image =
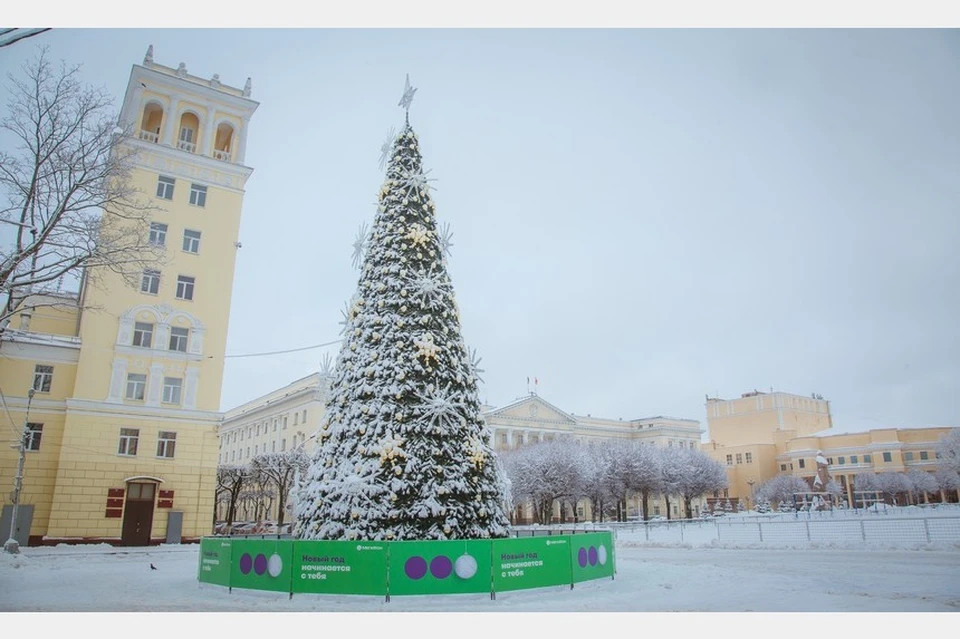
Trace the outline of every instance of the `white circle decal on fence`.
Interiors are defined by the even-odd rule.
[[[478,567],[476,559],[466,553],[456,560],[454,568],[456,575],[462,579],[470,579],[476,574]]]
[[[600,564],[605,565],[607,558],[607,553],[606,549],[604,545],[599,545],[598,550],[598,559]]]
[[[277,554],[274,554],[269,558],[267,568],[268,572],[272,577],[276,577],[282,572],[283,564],[281,557]]]

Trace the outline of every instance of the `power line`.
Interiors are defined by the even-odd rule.
[[[225,355],[224,358],[232,358],[255,357],[290,353],[311,350],[339,343],[343,340],[338,340],[310,346],[284,350],[265,352],[241,354],[229,355]],[[214,356],[208,356],[208,358],[212,358]]]

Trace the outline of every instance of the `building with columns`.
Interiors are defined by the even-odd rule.
[[[696,420],[660,416],[628,420],[581,416],[565,412],[532,392],[502,407],[484,405],[483,413],[493,449],[500,454],[525,445],[568,437],[580,443],[610,440],[633,440],[664,447],[674,446],[699,449],[702,430]],[[313,453],[315,445],[314,436],[325,414],[325,405],[330,378],[321,372],[296,380],[290,384],[227,411],[221,428],[219,458],[221,464],[247,464],[259,453],[286,451],[296,446],[303,446],[306,453]],[[661,497],[650,501],[651,515],[666,515],[666,500]],[[578,504],[579,517],[590,517],[589,504]],[[682,505],[671,502],[671,516],[685,516],[678,510]],[[639,513],[639,502],[633,501],[627,505],[635,514]],[[521,522],[527,518],[526,510],[520,513]],[[695,500],[697,514],[701,508],[700,500]]]
[[[199,537],[212,532],[223,367],[244,187],[253,170],[244,164],[249,121],[259,104],[251,99],[250,79],[242,89],[188,73],[184,62],[173,68],[154,62],[151,45],[142,64],[132,67],[118,122],[128,133],[121,142],[122,150],[135,152],[130,182],[152,205],[148,242],[165,248],[162,266],[145,272],[135,288],[110,271],[86,274],[80,292],[56,306],[33,309],[28,298],[3,335],[0,380],[14,426],[29,422],[33,435],[28,446],[18,522],[30,544],[85,540],[136,545]],[[0,483],[12,486],[17,452],[5,444],[0,451]],[[95,274],[98,286],[88,285]]]

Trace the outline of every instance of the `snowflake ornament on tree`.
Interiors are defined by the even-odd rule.
[[[363,223],[358,230],[358,232],[353,244],[352,264],[357,269],[362,263],[368,244],[369,237],[366,223]]]
[[[354,261],[360,268],[356,294],[343,311],[343,339],[326,394],[326,414],[296,512],[296,537],[305,539],[405,540],[498,538],[508,536],[507,487],[497,457],[490,446],[477,389],[480,360],[465,347],[454,292],[444,260],[450,244],[449,226],[440,234],[416,135],[408,123],[383,149],[389,156],[371,230],[362,229],[354,246]],[[408,83],[401,104],[408,111],[415,90]]]

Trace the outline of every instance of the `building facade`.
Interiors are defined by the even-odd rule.
[[[817,472],[816,456],[820,454],[827,459],[829,476],[841,485],[846,503],[854,504],[855,475],[859,473],[904,472],[914,469],[935,473],[936,469],[935,449],[939,440],[950,431],[950,427],[904,428],[878,428],[860,432],[839,432],[834,428],[829,402],[819,396],[806,397],[788,393],[751,391],[731,400],[706,397],[706,412],[709,441],[702,449],[727,468],[730,498],[742,500],[753,507],[755,489],[779,474],[789,473],[805,479],[812,485]],[[938,495],[940,499],[952,499],[946,495]]]
[[[567,437],[583,444],[600,441],[631,440],[664,447],[699,448],[702,431],[696,420],[657,416],[626,421],[575,415],[564,411],[532,392],[503,407],[484,405],[483,416],[488,428],[491,447],[500,454],[523,446]],[[316,373],[227,411],[220,432],[220,464],[248,464],[257,454],[284,451],[301,445],[309,455],[315,450],[314,436],[324,417],[329,380],[325,374]],[[702,507],[700,500],[694,500],[695,513],[682,513],[682,505],[670,501],[671,517],[696,516]],[[651,515],[667,515],[667,500],[661,496],[650,501]],[[515,514],[515,522],[525,523],[533,517],[529,507],[521,507]],[[578,519],[591,519],[592,513],[586,500],[577,505]],[[627,507],[635,516],[639,516],[639,500],[631,500]],[[241,506],[240,519],[250,518],[251,512]],[[554,514],[559,518],[560,512],[558,504]]]
[[[152,46],[142,64],[133,66],[120,114],[120,125],[133,132],[120,143],[136,153],[130,183],[156,206],[151,218],[148,242],[165,247],[162,267],[144,272],[139,286],[132,288],[112,272],[97,273],[98,287],[82,285],[80,294],[60,310],[31,314],[29,299],[4,333],[2,383],[14,425],[26,420],[37,433],[36,444],[27,448],[21,504],[28,509],[30,544],[75,540],[119,542],[125,545],[147,545],[171,538],[192,539],[212,532],[218,444],[219,407],[232,288],[244,187],[253,170],[244,165],[249,120],[259,105],[250,98],[250,82],[242,89],[188,74],[183,62],[176,69],[153,62]],[[16,464],[16,451],[4,446],[0,481],[11,484]]]

